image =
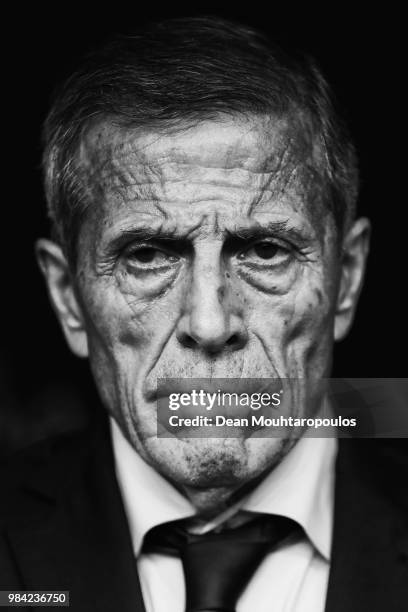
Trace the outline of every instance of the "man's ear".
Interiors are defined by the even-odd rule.
[[[364,218],[360,218],[354,222],[343,241],[340,282],[335,316],[334,337],[336,341],[343,339],[347,334],[352,324],[358,300],[363,284],[366,262],[369,250],[370,230],[370,223],[368,219]]]
[[[88,350],[87,335],[81,308],[76,295],[72,275],[65,257],[60,247],[50,240],[41,239],[36,242],[36,250],[37,260],[46,282],[50,299],[58,318],[69,346],[75,355],[81,357],[88,357]]]

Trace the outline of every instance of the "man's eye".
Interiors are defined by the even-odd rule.
[[[144,268],[160,268],[172,263],[177,260],[177,257],[170,254],[165,251],[155,247],[145,246],[131,249],[127,254],[127,259],[129,263]]]
[[[280,247],[278,245],[271,243],[261,243],[256,245],[252,249],[254,254],[262,259],[271,259],[276,256],[277,252],[278,252]]]
[[[254,244],[249,248],[240,254],[240,259],[255,263],[269,262],[275,264],[283,262],[290,254],[290,250],[275,242],[264,241]]]
[[[151,263],[159,258],[163,254],[157,249],[146,247],[135,250],[129,254],[130,258],[141,263]]]

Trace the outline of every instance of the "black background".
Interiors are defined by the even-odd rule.
[[[36,266],[33,248],[34,239],[48,234],[40,172],[40,131],[54,84],[75,65],[77,57],[112,31],[127,32],[141,20],[180,15],[215,14],[264,29],[272,34],[276,40],[311,52],[318,60],[346,111],[360,153],[362,180],[360,213],[369,216],[373,225],[372,248],[366,281],[352,334],[335,349],[334,375],[353,377],[402,377],[406,376],[405,335],[406,302],[405,298],[406,264],[405,140],[402,134],[406,113],[404,108],[405,40],[399,26],[402,17],[393,13],[391,8],[357,12],[357,7],[327,3],[325,10],[311,7],[301,12],[293,5],[286,10],[271,6],[260,8],[251,3],[249,9],[215,7],[208,4],[162,10],[157,5],[129,10],[118,4],[92,10],[58,3],[54,9],[25,11],[17,9],[3,23],[3,33],[7,40],[3,60],[3,96],[7,106],[3,116],[3,148],[5,155],[3,184],[2,227],[2,298],[1,401],[0,424],[4,438],[17,446],[26,423],[31,423],[32,432],[26,437],[41,437],[33,423],[55,418],[49,430],[63,428],[73,415],[79,415],[83,407],[97,404],[86,365],[70,355],[48,302],[44,285]]]

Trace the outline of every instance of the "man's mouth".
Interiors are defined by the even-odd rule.
[[[157,402],[157,418],[161,431],[179,437],[208,437],[232,437],[247,438],[264,428],[264,419],[270,419],[279,415],[279,409],[283,395],[282,380],[278,378],[261,379],[251,378],[193,378],[187,379],[161,378],[157,380],[157,388],[147,393],[148,400]]]
[[[281,378],[236,378],[232,377],[226,378],[176,378],[174,376],[167,378],[162,377],[158,378],[155,385],[147,385],[144,395],[147,401],[156,401],[161,398],[169,397],[173,394],[187,394],[191,395],[195,391],[211,395],[216,394],[236,394],[239,396],[245,394],[252,396],[255,394],[271,394],[278,393],[283,390],[283,382]]]

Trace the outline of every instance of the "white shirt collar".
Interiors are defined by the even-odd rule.
[[[301,525],[308,537],[323,557],[329,560],[330,556],[333,520],[335,460],[337,452],[337,440],[333,438],[302,437],[278,465],[274,468],[248,497],[241,508],[248,511],[277,514],[291,518]]]
[[[195,507],[163,477],[142,459],[125,437],[114,419],[110,418],[111,430],[116,473],[130,529],[135,554],[139,555],[144,536],[148,530],[159,524],[195,515]]]
[[[317,550],[329,561],[330,557],[334,496],[334,465],[338,442],[333,438],[315,438],[303,437],[274,469],[240,505],[241,509],[252,512],[283,515],[293,519],[299,523]],[[110,419],[116,473],[128,520],[135,554],[139,555],[144,535],[153,527],[161,523],[194,516],[195,508],[179,491],[142,459],[129,443],[114,420]]]

